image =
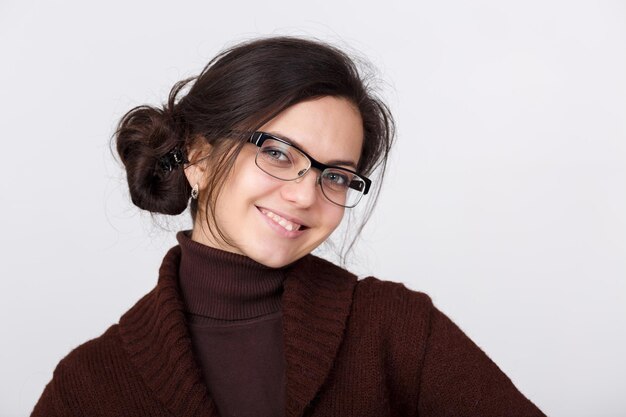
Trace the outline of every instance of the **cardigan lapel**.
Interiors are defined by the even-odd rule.
[[[287,379],[286,394],[286,417],[299,417],[318,392],[330,371],[342,340],[352,302],[353,291],[357,281],[357,277],[327,261],[309,254],[295,263],[287,275],[284,286],[283,301],[283,316],[284,348],[287,365],[286,372]]]
[[[176,417],[200,417],[219,416],[216,407],[209,395],[199,367],[193,355],[191,340],[185,323],[184,312],[184,305],[178,286],[178,269],[181,253],[180,246],[175,246],[166,254],[159,271],[159,279],[156,287],[120,318],[120,332],[122,341],[131,361],[147,385],[165,408]]]
[[[163,405],[176,417],[218,417],[217,407],[210,397],[202,376],[201,369],[194,356],[190,336],[185,323],[184,304],[178,284],[178,270],[181,254],[180,246],[175,246],[168,251],[160,267],[158,285],[121,317],[119,325],[123,345],[133,364],[146,384]],[[348,272],[318,257],[307,255],[288,268],[282,299],[283,311],[283,340],[286,362],[286,417],[300,417],[316,395],[330,371],[342,340],[352,301],[352,297],[357,278]]]

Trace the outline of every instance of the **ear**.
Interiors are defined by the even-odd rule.
[[[202,140],[200,144],[197,142],[189,148],[187,152],[187,158],[190,162],[184,166],[184,172],[189,183],[192,187],[197,183],[200,189],[204,189],[206,185],[207,171],[207,159],[211,152],[211,145]]]

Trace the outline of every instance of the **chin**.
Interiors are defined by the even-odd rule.
[[[292,263],[303,256],[286,256],[274,253],[268,256],[260,256],[257,258],[249,256],[257,262],[271,268],[281,268]]]
[[[289,264],[291,262],[278,259],[272,259],[269,261],[264,261],[258,262],[270,268],[274,268],[276,269],[281,268]]]
[[[295,252],[291,250],[282,250],[278,248],[271,249],[271,246],[268,245],[256,251],[244,251],[244,254],[255,261],[270,268],[281,268],[290,264],[307,255],[311,251],[305,251]]]

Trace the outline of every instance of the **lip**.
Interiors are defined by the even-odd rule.
[[[268,208],[256,206],[258,212],[263,218],[269,226],[279,234],[284,237],[291,238],[295,238],[301,236],[309,228],[302,221],[297,218],[285,215],[278,211],[272,210]],[[284,228],[271,219],[260,210],[262,209],[270,211],[291,222],[299,224],[307,228],[303,230],[301,229],[294,231],[289,231]]]

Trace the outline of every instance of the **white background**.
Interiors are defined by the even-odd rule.
[[[406,283],[409,288],[424,291],[508,374],[521,391],[550,416],[625,416],[626,412],[626,180],[626,7],[625,1],[422,1],[401,3],[394,1],[299,2],[285,1],[180,2],[103,2],[55,1],[21,2],[3,0],[0,4],[0,171],[2,274],[0,281],[0,416],[28,416],[59,360],[77,345],[100,334],[156,283],[157,270],[164,252],[175,243],[175,231],[189,226],[188,216],[153,219],[130,204],[123,171],[109,152],[109,139],[120,116],[136,104],[163,102],[173,82],[196,73],[222,48],[259,35],[284,34],[315,36],[358,51],[376,65],[384,82],[381,86],[398,122],[398,139],[378,209],[350,262],[357,273]]]

